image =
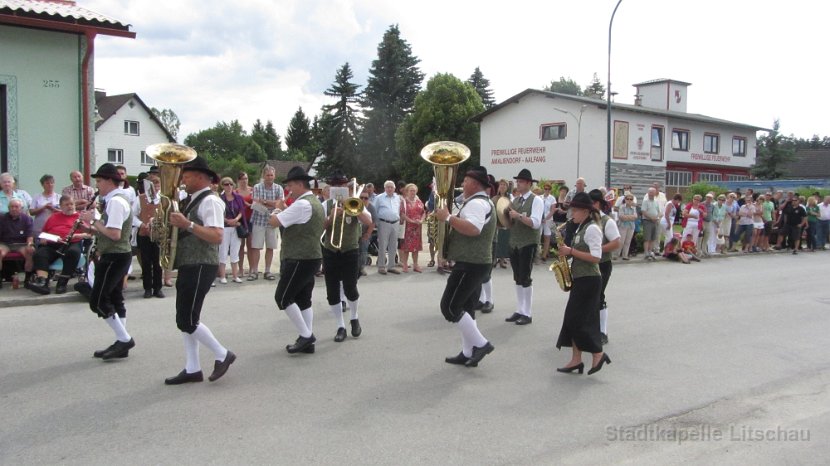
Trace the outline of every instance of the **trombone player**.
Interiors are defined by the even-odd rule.
[[[352,337],[359,337],[362,331],[358,318],[358,304],[359,296],[357,285],[360,270],[359,257],[359,241],[362,234],[362,225],[371,225],[373,219],[359,198],[362,190],[354,181],[353,191],[349,194],[348,180],[340,170],[336,170],[327,182],[331,187],[331,197],[323,205],[326,216],[324,223],[325,230],[321,239],[323,247],[322,254],[328,305],[338,325],[334,341],[341,342],[347,338],[341,302],[341,284],[348,303],[351,314],[350,324]],[[339,195],[344,190],[348,195]]]
[[[487,277],[492,266],[492,243],[496,228],[496,220],[495,209],[486,190],[490,186],[485,167],[467,171],[462,184],[464,201],[456,215],[451,215],[445,206],[435,209],[436,219],[442,222],[447,222],[451,229],[447,237],[447,258],[456,262],[448,279],[440,304],[442,314],[450,322],[456,324],[461,334],[462,350],[458,355],[446,358],[445,363],[475,367],[488,354],[494,350],[493,346],[481,333],[474,318],[474,310],[481,292],[481,285]]]

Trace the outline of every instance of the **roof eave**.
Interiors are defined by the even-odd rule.
[[[81,24],[76,21],[56,21],[45,19],[26,17],[13,14],[0,14],[0,24],[13,25],[62,32],[81,34],[92,33],[98,35],[106,35],[131,38],[136,38],[136,33],[129,30],[129,25],[124,26],[124,28],[113,28],[83,24]]]

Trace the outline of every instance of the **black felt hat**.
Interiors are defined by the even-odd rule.
[[[335,170],[332,174],[327,180],[327,184],[334,186],[341,186],[347,184],[349,180],[342,172],[341,170]]]
[[[576,194],[573,198],[570,203],[570,208],[578,208],[590,210],[594,209],[592,198],[586,193],[582,192]]]
[[[465,174],[465,177],[469,177],[480,183],[483,189],[489,188],[490,183],[487,172],[485,167],[477,167],[469,169]]]
[[[204,173],[208,175],[211,179],[212,183],[218,183],[219,179],[218,175],[212,170],[209,167],[206,160],[202,156],[199,156],[183,165],[182,172],[189,171],[196,171]]]
[[[308,175],[304,169],[300,166],[293,166],[288,172],[284,182],[295,181],[309,181],[315,179]]]
[[[607,208],[607,202],[604,198],[602,192],[598,189],[592,189],[588,194],[592,202],[599,202],[602,209]]]
[[[105,163],[98,168],[97,172],[91,175],[92,178],[104,178],[109,179],[115,182],[123,181],[117,170],[116,166],[111,163]]]
[[[533,178],[531,173],[528,169],[524,168],[519,173],[514,179],[521,180],[523,180],[531,182],[538,182],[538,180],[534,179]]]

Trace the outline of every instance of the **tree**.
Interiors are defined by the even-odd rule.
[[[359,130],[360,120],[355,107],[359,102],[359,85],[350,82],[353,77],[348,61],[337,71],[334,84],[323,93],[337,100],[334,104],[323,106],[323,113],[318,122],[318,126],[315,136],[319,144],[321,154],[325,156],[323,160],[317,164],[317,172],[322,176],[328,176],[335,170],[341,170],[346,173],[358,176],[358,168],[356,142]]]
[[[596,71],[593,75],[593,78],[591,82],[585,89],[583,95],[589,97],[601,99],[605,100],[606,89],[599,79]]]
[[[155,117],[159,120],[166,130],[173,136],[174,140],[178,140],[178,134],[180,127],[180,121],[175,112],[171,109],[165,109],[159,110],[152,106],[151,111]]]
[[[248,160],[252,162],[263,162],[266,160],[276,160],[280,158],[282,153],[281,143],[270,119],[264,127],[258,118],[253,126],[251,133],[251,138],[259,145],[263,152],[263,156],[262,160]]]
[[[486,109],[492,108],[496,104],[493,96],[493,92],[490,88],[490,81],[484,77],[479,67],[476,67],[473,73],[467,81],[468,83],[472,85],[481,98],[485,108]]]
[[[407,117],[398,130],[396,137],[398,152],[402,155],[397,168],[404,179],[415,183],[422,188],[429,183],[433,175],[432,165],[422,160],[419,155],[422,147],[432,142],[443,140],[450,140],[463,143],[471,149],[471,158],[459,168],[459,173],[464,173],[468,166],[480,166],[479,147],[479,129],[477,124],[470,121],[473,116],[485,110],[479,95],[472,85],[450,74],[439,74],[428,80],[426,89],[418,95],[413,113]]]
[[[222,160],[229,160],[244,154],[249,137],[243,129],[238,120],[234,120],[229,123],[222,122],[218,122],[215,127],[204,130],[188,135],[184,142],[188,146],[192,147],[200,154],[210,161]]]
[[[394,177],[394,165],[399,157],[395,144],[395,133],[398,126],[412,110],[424,76],[417,66],[420,60],[414,56],[408,43],[400,37],[400,32],[397,25],[393,25],[386,31],[378,48],[378,58],[372,62],[362,104],[365,109],[366,120],[360,144],[361,166],[367,169],[371,180],[379,182]]]
[[[779,133],[780,121],[776,119],[769,134],[758,139],[757,145],[756,162],[752,169],[752,174],[761,179],[776,179],[784,176],[784,167],[794,159],[794,144],[790,139],[786,138]]]
[[[286,142],[290,156],[288,160],[307,160],[311,154],[310,147],[312,140],[312,135],[310,122],[300,106],[290,121],[286,134]]]
[[[545,87],[544,90],[558,93],[571,95],[582,96],[583,94],[581,87],[576,82],[569,78],[560,77],[559,81],[551,81],[550,85]]]

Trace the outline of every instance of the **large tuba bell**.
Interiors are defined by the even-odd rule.
[[[198,153],[192,148],[184,145],[169,143],[162,143],[148,146],[145,151],[146,155],[156,161],[159,167],[160,185],[160,200],[151,224],[150,239],[159,244],[160,265],[165,270],[173,270],[178,234],[178,229],[173,227],[169,222],[169,213],[178,211],[179,190],[178,185],[182,170],[184,164],[195,159]]]
[[[458,166],[470,157],[470,149],[463,144],[451,141],[440,141],[429,144],[422,149],[420,154],[421,158],[433,165],[435,181],[435,196],[434,203],[435,209],[446,207],[451,213],[454,196],[454,190]],[[447,251],[446,237],[449,231],[449,223],[435,220],[436,225],[434,243],[440,259],[445,259]]]

